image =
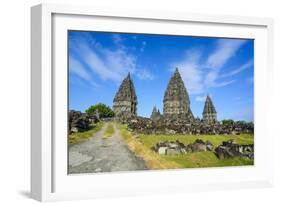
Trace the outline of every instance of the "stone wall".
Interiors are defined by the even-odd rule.
[[[138,133],[151,134],[193,134],[197,135],[204,134],[231,134],[250,133],[254,133],[254,125],[251,123],[245,123],[237,122],[233,124],[229,125],[224,125],[218,122],[214,124],[208,124],[204,121],[198,120],[191,122],[187,120],[181,119],[174,119],[162,117],[159,121],[153,121],[149,118],[137,117],[133,117],[127,121],[128,127],[129,129]]]

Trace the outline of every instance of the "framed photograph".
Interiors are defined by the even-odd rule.
[[[272,35],[273,21],[267,18],[203,15],[179,13],[158,13],[142,11],[128,11],[48,4],[31,7],[32,71],[32,110],[31,193],[33,198],[42,201],[104,197],[143,194],[217,190],[272,186],[273,153],[272,148],[273,135],[270,129],[269,118],[271,110],[273,68],[272,63]]]

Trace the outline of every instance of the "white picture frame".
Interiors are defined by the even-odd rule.
[[[273,142],[274,134],[269,128],[269,118],[273,112],[271,108],[273,95],[271,93],[273,85],[272,80],[274,75],[273,66],[273,20],[268,18],[246,17],[176,13],[164,13],[143,11],[121,10],[50,4],[42,4],[31,8],[31,41],[32,57],[31,61],[32,81],[31,92],[32,96],[31,105],[32,110],[31,121],[32,125],[31,134],[31,197],[37,200],[44,201],[76,199],[159,193],[164,193],[234,189],[254,187],[269,187],[273,185]],[[107,31],[176,34],[245,38],[255,38],[255,165],[251,167],[237,167],[192,169],[114,173],[71,176],[67,175],[67,159],[66,129],[67,121],[65,111],[67,104],[67,78],[65,74],[67,53],[66,46],[65,31],[72,28],[83,30],[100,30]],[[185,30],[192,27],[191,31]]]

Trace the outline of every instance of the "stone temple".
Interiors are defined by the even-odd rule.
[[[164,104],[163,114],[165,118],[174,119],[178,119],[178,118],[187,120],[191,121],[195,120],[194,119],[192,112],[190,108],[190,102],[188,94],[183,81],[180,74],[178,70],[178,68],[176,68],[176,69],[168,84],[167,88],[164,95],[163,106]]]
[[[188,93],[180,74],[177,68],[169,81],[167,88],[164,94],[163,105],[163,116],[160,112],[155,106],[153,109],[151,115],[149,119],[155,122],[173,122],[173,124],[180,121],[186,124],[193,123],[201,121],[199,118],[195,119],[191,110],[190,105],[190,101]],[[123,80],[120,86],[118,91],[115,96],[113,102],[113,109],[116,118],[120,120],[125,122],[133,118],[137,117],[137,97],[134,86],[133,82],[129,73],[127,77]],[[207,96],[203,112],[203,124],[213,124],[217,123],[217,113],[213,103],[210,97],[211,96]]]
[[[209,124],[216,123],[217,121],[217,113],[212,101],[209,95],[206,98],[205,104],[203,112],[203,121]]]
[[[117,118],[129,118],[137,115],[137,98],[134,86],[132,79],[131,81],[130,72],[128,75],[123,81],[120,86],[118,91],[115,96],[113,102],[113,110]]]
[[[159,110],[158,111],[155,105],[154,107],[151,114],[150,119],[153,121],[159,121],[162,117],[162,116]]]
[[[129,74],[122,82],[118,91],[117,92],[113,101],[113,109],[115,114],[116,120],[127,124],[129,129],[138,133],[151,134],[194,134],[198,135],[203,134],[221,134],[254,133],[254,123],[241,123],[243,122],[232,124],[222,124],[217,121],[217,113],[214,105],[209,95],[207,96],[202,114],[204,118],[200,119],[199,117],[195,119],[190,108],[190,99],[178,69],[176,69],[169,82],[164,95],[163,104],[163,115],[154,105],[150,118],[137,116],[137,97],[133,82]]]

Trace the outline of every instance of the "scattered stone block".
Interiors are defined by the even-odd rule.
[[[215,153],[219,159],[227,159],[235,157],[246,157],[250,159],[254,159],[254,146],[253,144],[245,145],[241,145],[234,143],[233,139],[228,141],[222,142],[222,144],[218,146],[215,150]]]
[[[167,148],[169,147],[159,147],[158,150],[158,154],[162,155],[166,155],[167,153]]]

